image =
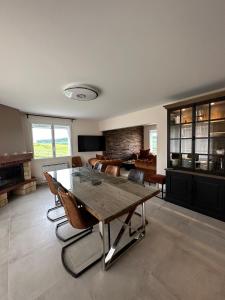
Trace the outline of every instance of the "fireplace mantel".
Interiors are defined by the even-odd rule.
[[[9,155],[0,155],[0,168],[3,167],[9,166],[11,165],[23,163],[29,161],[33,158],[33,154],[32,152],[28,152],[28,153],[15,154]]]

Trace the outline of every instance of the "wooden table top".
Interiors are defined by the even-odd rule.
[[[127,180],[126,178],[110,176],[104,173],[99,173],[84,167],[80,168],[74,168],[66,169],[50,172],[49,173],[79,200],[86,208],[86,209],[100,221],[107,223],[131,210],[159,193],[159,190],[154,188],[148,188]]]

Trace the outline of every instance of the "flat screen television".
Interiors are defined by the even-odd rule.
[[[101,151],[105,151],[105,137],[103,136],[95,136],[79,135],[78,138],[78,151],[80,152],[84,152]]]

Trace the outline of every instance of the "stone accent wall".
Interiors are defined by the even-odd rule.
[[[135,126],[137,127],[132,127],[114,130],[106,131],[102,132],[105,137],[106,145],[106,149],[105,154],[109,156],[111,157],[109,158],[122,159],[130,159],[132,154],[134,153],[138,153],[142,148],[143,150],[144,134],[144,127],[142,126]]]

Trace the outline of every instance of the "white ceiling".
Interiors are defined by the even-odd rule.
[[[200,92],[204,92],[212,89],[225,87],[225,0],[219,0],[112,0],[12,0],[0,1],[0,103],[15,107],[27,112],[82,118],[93,118],[100,119],[129,112],[167,102],[182,96],[187,96]],[[84,103],[75,102],[65,98],[62,92],[63,87],[75,82],[94,85],[102,90],[101,96],[92,102]]]

